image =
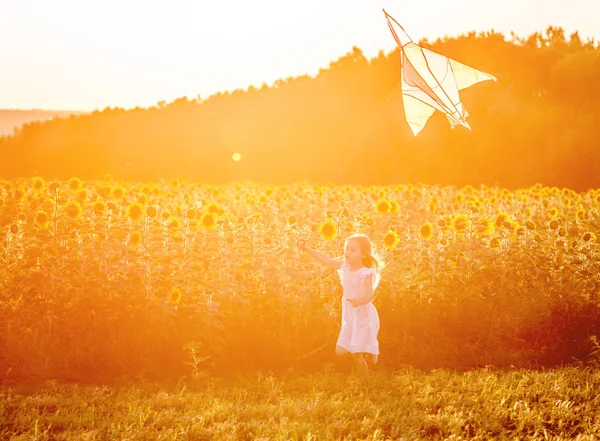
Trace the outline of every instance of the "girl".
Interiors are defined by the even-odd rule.
[[[333,259],[318,251],[307,246],[303,240],[298,242],[298,249],[308,251],[311,256],[320,262],[337,270],[343,287],[341,328],[336,346],[336,355],[342,355],[351,354],[356,366],[361,373],[368,373],[368,366],[365,359],[365,354],[371,354],[374,364],[378,361],[379,347],[377,337],[380,325],[378,313],[372,302],[374,298],[374,291],[380,280],[379,272],[380,262],[373,256],[371,240],[364,234],[356,234],[349,237],[345,243],[345,253],[344,260]]]

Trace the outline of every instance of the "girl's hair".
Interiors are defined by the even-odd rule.
[[[370,241],[369,237],[363,234],[354,234],[346,239],[346,245],[350,240],[354,240],[358,245],[360,250],[365,257],[363,259],[363,264],[369,268],[374,268],[378,273],[383,267],[383,262],[378,258],[374,252],[371,240]]]

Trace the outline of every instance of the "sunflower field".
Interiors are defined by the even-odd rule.
[[[393,369],[405,366],[465,368],[479,366],[553,366],[574,362],[597,362],[600,351],[596,338],[600,324],[599,269],[600,190],[577,191],[540,186],[514,190],[483,186],[456,187],[415,184],[370,187],[301,183],[285,185],[238,183],[217,186],[176,180],[169,182],[120,182],[107,175],[103,180],[85,182],[75,177],[61,183],[37,177],[0,182],[0,376],[23,381],[45,379],[101,381],[110,378],[174,378],[180,375],[225,375],[257,371],[318,370],[334,360],[333,350],[339,329],[341,288],[337,273],[296,248],[299,239],[333,257],[342,258],[345,238],[354,233],[367,233],[384,265],[374,301],[380,315],[380,365]]]

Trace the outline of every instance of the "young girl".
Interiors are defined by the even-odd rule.
[[[365,359],[365,354],[372,354],[373,363],[377,362],[379,351],[377,336],[380,324],[377,311],[372,302],[374,298],[374,291],[380,281],[379,268],[380,264],[373,255],[371,240],[365,235],[357,234],[349,237],[345,244],[345,256],[344,260],[333,259],[318,251],[307,246],[303,240],[298,242],[298,248],[309,252],[316,260],[337,270],[343,287],[341,328],[336,346],[336,355],[342,355],[351,354],[356,366],[361,373],[368,373],[368,366]]]

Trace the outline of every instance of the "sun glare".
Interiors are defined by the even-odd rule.
[[[236,161],[237,162],[241,160],[241,154],[236,152],[237,153],[233,153],[232,157],[233,161]]]

